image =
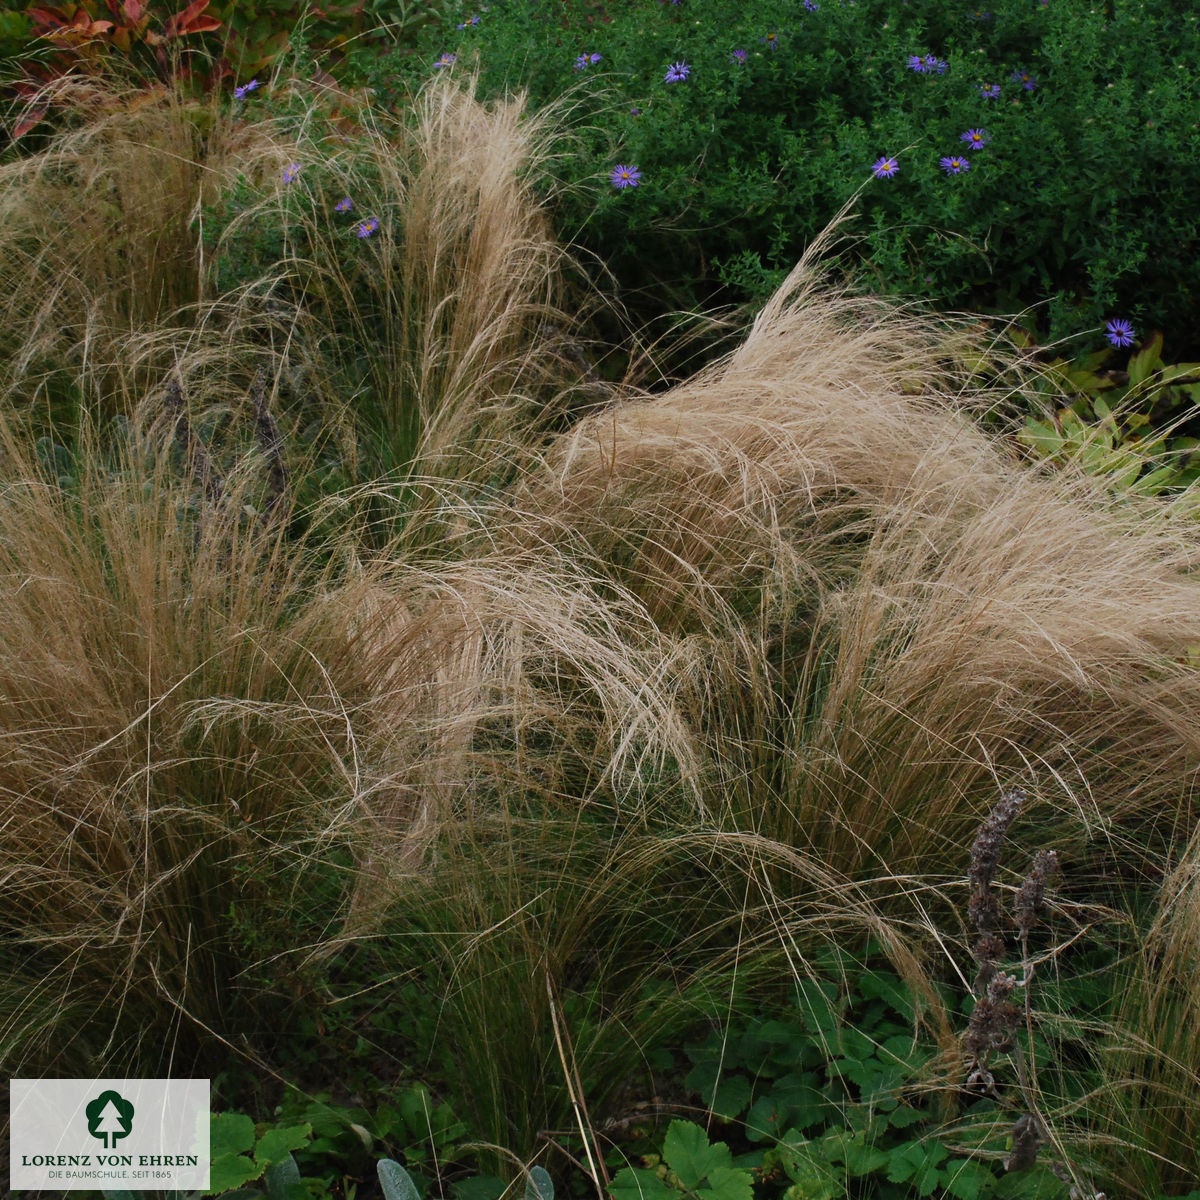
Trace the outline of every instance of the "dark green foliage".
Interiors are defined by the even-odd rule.
[[[1111,365],[1121,360],[1110,347],[1070,361],[1058,356],[1047,362],[1046,384],[1062,390],[1046,397],[1054,410],[1041,418],[1029,417],[1018,436],[1036,455],[1057,462],[1076,461],[1088,472],[1110,479],[1113,487],[1150,495],[1186,488],[1200,478],[1200,466],[1194,453],[1200,444],[1195,416],[1200,398],[1200,363],[1164,363],[1162,334],[1155,332],[1122,368]]]
[[[703,1108],[713,1112],[712,1147],[698,1125],[673,1121],[661,1142],[651,1136],[649,1155],[642,1146],[641,1166],[624,1166],[615,1176],[612,1194],[619,1200],[641,1193],[649,1200],[679,1200],[680,1192],[696,1200],[732,1200],[752,1194],[760,1200],[782,1195],[785,1200],[841,1200],[845,1197],[893,1198],[935,1196],[971,1200],[987,1196],[1065,1198],[1068,1188],[1044,1165],[1006,1176],[1002,1170],[1003,1144],[980,1147],[982,1153],[966,1158],[956,1138],[946,1138],[947,1093],[929,1086],[930,1065],[939,1048],[920,1019],[920,1006],[901,980],[888,969],[861,969],[848,963],[834,977],[805,979],[796,986],[790,1007],[739,1020],[686,1049],[692,1067],[684,1082]],[[972,1109],[981,1123],[988,1123],[991,1102],[975,1102]],[[613,1165],[629,1161],[630,1146],[611,1155]]]
[[[1040,318],[1053,338],[1078,332],[1116,314],[1162,330],[1183,355],[1196,355],[1197,226],[1192,198],[1200,185],[1200,132],[1196,129],[1198,17],[1165,3],[1095,5],[1086,0],[998,0],[981,16],[965,3],[823,0],[810,12],[797,0],[766,0],[749,8],[732,0],[640,1],[603,6],[507,1],[479,11],[479,24],[423,30],[419,55],[376,64],[368,81],[387,98],[400,78],[428,74],[437,55],[479,56],[485,91],[526,86],[538,105],[578,87],[582,146],[560,169],[575,189],[560,202],[560,228],[603,256],[630,293],[654,288],[645,310],[700,303],[723,281],[726,298],[761,302],[834,213],[860,188],[857,259],[875,288],[925,297],[940,306],[1004,312],[1046,302]],[[616,192],[606,176],[618,162],[640,167],[641,186]],[[944,74],[916,73],[905,66],[913,54],[938,56],[949,65]],[[893,179],[873,179],[870,165],[884,154],[897,156],[901,170]],[[938,159],[962,153],[970,170],[948,178]],[[686,82],[664,83],[666,68],[681,60],[693,68]],[[989,144],[969,150],[959,136],[974,127],[987,130]],[[978,87],[993,82],[1003,89],[998,100],[983,99]],[[1037,79],[1031,92],[1010,78],[1020,70]],[[578,55],[604,56],[582,71],[573,66]],[[477,10],[463,7],[453,23],[466,22]],[[748,51],[745,64],[730,62],[735,49]],[[762,40],[777,32],[776,50]]]

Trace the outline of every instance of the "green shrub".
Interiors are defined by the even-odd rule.
[[[927,298],[940,306],[1003,312],[1046,301],[1042,322],[1055,338],[1118,314],[1162,329],[1187,357],[1196,354],[1197,228],[1192,197],[1200,184],[1196,103],[1197,18],[1161,1],[1104,7],[1085,0],[996,0],[985,14],[931,0],[812,0],[766,0],[749,7],[732,0],[639,0],[607,7],[530,5],[510,0],[458,13],[464,27],[423,30],[418,57],[376,65],[369,80],[384,97],[393,95],[395,73],[429,72],[440,53],[480,58],[486,90],[525,86],[539,105],[576,86],[587,144],[560,169],[576,189],[560,206],[560,228],[600,254],[629,289],[654,288],[654,305],[695,304],[722,280],[726,297],[761,302],[838,209],[861,188],[858,255],[874,287]],[[639,187],[615,191],[607,177],[616,164],[636,164],[643,174]],[[918,73],[905,66],[910,55],[934,55],[947,70]],[[899,159],[895,178],[872,179],[871,164],[887,154]],[[967,171],[948,177],[938,160],[960,153],[969,160]],[[959,139],[972,128],[985,130],[988,143],[976,151]],[[669,66],[682,60],[692,69],[683,82],[664,82]],[[594,54],[601,60],[576,70],[576,56]],[[999,84],[999,98],[985,99],[979,87]],[[1023,73],[1037,85],[1029,91],[1013,78]]]

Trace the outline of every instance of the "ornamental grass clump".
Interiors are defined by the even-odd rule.
[[[361,829],[362,780],[347,696],[335,679],[345,628],[312,600],[329,582],[309,549],[288,543],[279,524],[246,517],[250,478],[227,474],[212,488],[196,461],[189,473],[176,458],[176,420],[163,411],[158,421],[119,450],[84,441],[67,484],[49,471],[10,415],[0,426],[0,696],[0,874],[6,899],[0,918],[0,1057],[9,1073],[219,1072],[245,1056],[258,1063],[306,1012],[315,984],[302,959],[337,928]]]
[[[1113,499],[1080,474],[1031,470],[977,420],[1007,394],[982,392],[967,365],[980,355],[969,328],[828,287],[816,269],[817,246],[762,312],[738,349],[692,378],[656,394],[625,387],[608,406],[548,441],[514,482],[478,503],[453,544],[461,569],[426,565],[402,587],[394,556],[372,583],[357,641],[394,709],[396,790],[375,836],[374,877],[360,911],[416,947],[459,1046],[488,1046],[485,1056],[461,1052],[456,1076],[480,1127],[510,1145],[531,1146],[538,1120],[566,1129],[571,1068],[557,1057],[550,998],[558,996],[595,1072],[588,1107],[596,1124],[621,1113],[620,1073],[604,1073],[613,1056],[648,1055],[688,1012],[722,1020],[713,996],[740,996],[729,970],[745,982],[802,976],[819,941],[869,930],[886,944],[917,989],[930,985],[912,945],[929,929],[1002,778],[1039,777],[1027,827],[1046,849],[1073,858],[1071,886],[1087,892],[1090,862],[1136,880],[1154,864],[1154,841],[1196,816],[1188,804],[1200,686],[1188,649],[1200,636],[1200,588],[1190,576],[1191,542],[1151,505]],[[431,629],[455,631],[450,659],[410,648]],[[516,1078],[525,1101],[517,1113],[502,1099]]]
[[[1200,840],[1193,834],[1162,881],[1148,916],[1148,926],[1117,997],[1116,1013],[1121,1033],[1109,1040],[1104,1061],[1104,1086],[1091,1118],[1097,1138],[1107,1148],[1107,1162],[1117,1188],[1130,1195],[1183,1195],[1200,1187],[1200,1114],[1194,1099],[1200,1092]]]
[[[0,165],[0,383],[15,388],[24,401],[46,411],[63,427],[78,418],[80,404],[95,416],[129,411],[136,400],[118,390],[157,383],[169,360],[145,376],[131,378],[116,365],[131,334],[144,335],[150,328],[187,323],[188,307],[201,298],[201,263],[197,233],[191,223],[194,209],[216,179],[229,125],[214,104],[187,100],[171,89],[148,94],[97,81],[61,81],[54,90],[72,117],[43,150]],[[82,364],[86,369],[88,395],[80,398],[68,378]]]
[[[1178,809],[1200,687],[1185,650],[1200,614],[1200,593],[1186,573],[1190,552],[1128,508],[1096,498],[1084,480],[1033,474],[963,412],[986,401],[952,369],[960,331],[877,302],[821,289],[809,259],[761,313],[743,346],[699,375],[662,394],[633,396],[559,437],[495,521],[523,547],[554,544],[640,600],[654,624],[699,651],[693,666],[664,679],[706,746],[709,779],[721,781],[713,809],[784,844],[806,846],[849,874],[939,870],[973,837],[979,796],[998,772],[1051,768],[1055,798],[1043,815],[1059,835]]]
[[[551,1137],[582,1162],[608,1121],[623,1121],[685,1031],[786,998],[830,942],[852,952],[869,939],[893,960],[947,1057],[960,1051],[932,976],[967,854],[1002,782],[1034,780],[1024,821],[1079,895],[1119,877],[1136,891],[1195,813],[1200,621],[1194,535],[1152,498],[1113,494],[1071,467],[1040,471],[991,428],[1022,385],[1021,364],[970,326],[829,285],[816,242],[732,351],[691,377],[651,392],[627,382],[596,388],[588,411],[569,411],[584,335],[560,302],[567,263],[530,183],[554,142],[516,100],[483,106],[447,71],[438,71],[395,127],[370,120],[322,142],[305,97],[229,153],[206,223],[200,301],[113,339],[113,354],[69,362],[75,395],[122,406],[128,421],[39,452],[20,365],[7,364],[0,499],[0,800],[6,807],[0,874],[16,899],[1,913],[5,1060],[36,1065],[72,1031],[98,1075],[239,1051],[270,1054],[260,1023],[347,985],[347,1004],[411,981],[435,1017],[379,1050],[432,1069],[480,1138],[529,1158]],[[1196,1170],[1182,1139],[1139,1132],[1131,1117],[1126,1140]],[[385,966],[367,982],[341,970],[368,939]],[[646,182],[611,200],[639,204],[658,176],[639,158]],[[1186,971],[1185,927],[1160,934]],[[1038,907],[1036,879],[1018,909],[1018,930]],[[977,892],[1004,882],[980,857]],[[995,360],[995,387],[979,384],[980,359]]]
[[[206,287],[221,306],[248,322],[264,304],[295,314],[290,340],[301,343],[322,366],[307,386],[322,398],[323,420],[333,428],[343,416],[355,433],[355,480],[491,481],[507,448],[535,425],[548,429],[563,417],[565,368],[563,330],[573,323],[561,310],[567,257],[551,236],[541,201],[534,196],[529,170],[543,170],[556,150],[558,110],[531,116],[520,94],[485,106],[474,99],[474,76],[462,81],[442,72],[408,99],[399,118],[338,95],[351,134],[326,136],[316,101],[285,89],[279,104],[293,107],[276,124],[275,143],[240,163],[241,178],[206,210]],[[266,167],[292,155],[305,166],[288,187],[271,186]],[[349,225],[336,218],[351,207],[365,217]],[[429,494],[412,490],[407,499],[417,504]]]

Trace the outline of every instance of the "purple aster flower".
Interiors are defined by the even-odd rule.
[[[731,64],[738,65],[745,64],[749,55],[745,49],[735,49],[730,56],[730,60]]]
[[[574,62],[574,69],[578,71],[587,69],[590,64],[589,56],[585,54],[580,54]]]
[[[925,73],[927,68],[923,57],[918,55],[910,55],[907,60],[906,64],[907,68],[918,73]]]
[[[462,30],[470,26],[474,26],[479,23],[481,18],[478,14],[475,14],[466,21],[456,26],[456,29]]]
[[[340,213],[350,211],[353,206],[351,198],[347,195],[337,202],[334,207],[334,211]]]
[[[440,58],[435,61],[433,65],[435,69],[451,66],[456,61],[456,55],[452,53],[444,53]]]
[[[871,169],[876,178],[890,178],[898,173],[899,165],[897,160],[893,157],[887,156],[883,156],[872,165]]]
[[[996,84],[981,84],[978,88],[981,96],[985,99],[995,99],[999,97],[1001,93],[1000,85]]]
[[[778,32],[770,32],[759,40],[766,44],[771,51],[777,49],[779,35]]]
[[[969,169],[969,162],[966,158],[955,155],[940,158],[940,166],[945,170],[948,175],[955,175],[965,172]]]
[[[975,148],[981,148],[990,142],[990,137],[984,129],[974,128],[966,131],[960,135],[960,139]]]
[[[803,0],[803,7],[808,11],[818,11],[818,6],[816,0]]]
[[[943,60],[931,54],[925,56],[924,61],[926,73],[944,74],[948,69],[948,64]]]
[[[636,166],[626,165],[619,165],[614,167],[610,175],[610,180],[613,186],[619,190],[631,187],[637,187],[641,179],[641,172]]]
[[[636,106],[630,109],[630,114],[636,117],[641,115],[641,109]]]
[[[284,184],[290,184],[295,181],[299,174],[301,169],[301,163],[292,163],[284,170],[283,177]]]
[[[373,217],[360,223],[356,228],[357,236],[361,239],[370,237],[379,227],[379,220]]]
[[[1013,82],[1020,83],[1023,89],[1029,91],[1034,91],[1037,85],[1036,77],[1026,71],[1018,70],[1013,71],[1011,78]]]
[[[685,61],[681,61],[671,64],[664,78],[664,82],[671,83],[683,81],[687,79],[691,72],[690,66]]]
[[[992,14],[988,11],[980,9],[974,9],[969,15],[971,20],[985,22],[991,20]]]
[[[1106,331],[1105,336],[1111,345],[1118,348],[1124,348],[1134,344],[1134,332],[1131,324],[1127,319],[1113,318],[1106,321]]]
[[[241,85],[235,88],[234,93],[235,98],[240,100],[245,98],[247,93],[260,87],[257,79],[253,79],[244,85]]]
[[[602,55],[598,53],[591,53],[588,57],[590,63],[594,64],[602,60]]]

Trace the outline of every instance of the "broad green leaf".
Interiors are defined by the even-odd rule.
[[[853,1028],[845,1027],[840,1032],[841,1053],[848,1059],[862,1060],[874,1055],[876,1048],[875,1042],[868,1036]]]
[[[262,1169],[247,1156],[227,1153],[219,1157],[212,1157],[210,1169],[209,1195],[214,1195],[240,1187],[251,1180],[257,1179],[262,1173]]]
[[[817,1156],[810,1143],[798,1146],[791,1146],[781,1158],[781,1162],[793,1184],[784,1194],[784,1200],[839,1200],[846,1195],[843,1173]]]
[[[996,1176],[980,1163],[972,1160],[966,1159],[949,1162],[943,1169],[943,1187],[946,1194],[960,1200],[978,1200],[982,1196],[990,1194],[996,1182]]]
[[[653,1170],[627,1167],[617,1173],[608,1189],[610,1196],[615,1200],[679,1200],[679,1193],[664,1183]]]
[[[266,1131],[256,1144],[254,1150],[255,1160],[264,1168],[271,1165],[285,1161],[292,1151],[304,1148],[310,1140],[312,1132],[311,1125],[305,1124],[283,1128],[273,1128]]]
[[[473,1176],[453,1184],[451,1189],[455,1200],[497,1200],[505,1192],[507,1185],[504,1180],[494,1176]]]
[[[717,1168],[731,1168],[732,1156],[727,1145],[721,1141],[710,1146],[704,1129],[691,1122],[677,1120],[671,1122],[663,1142],[663,1157],[685,1188],[694,1189]]]
[[[253,1149],[255,1142],[255,1130],[253,1121],[248,1115],[237,1113],[221,1113],[210,1115],[210,1156],[215,1159],[226,1155],[248,1152]]]
[[[921,1121],[926,1118],[927,1114],[918,1109],[902,1104],[894,1110],[888,1113],[887,1120],[888,1124],[896,1128],[906,1128]]]
[[[554,1200],[554,1187],[549,1173],[539,1165],[535,1165],[530,1170],[525,1189],[524,1200]]]
[[[752,1177],[749,1171],[730,1166],[714,1168],[708,1175],[709,1188],[700,1190],[699,1195],[705,1200],[753,1200]]]
[[[1042,457],[1052,457],[1062,449],[1064,442],[1062,435],[1050,423],[1027,420],[1025,426],[1016,434],[1019,441],[1037,451]]]
[[[913,1184],[921,1196],[928,1196],[933,1194],[941,1179],[941,1173],[938,1166],[938,1158],[945,1158],[946,1152],[941,1146],[930,1146],[930,1154],[917,1170],[913,1177]],[[936,1155],[931,1152],[935,1149],[941,1151],[941,1155]]]
[[[724,1120],[731,1121],[741,1116],[745,1111],[751,1100],[752,1088],[749,1080],[741,1074],[731,1074],[721,1079],[710,1105],[711,1112]]]
[[[1177,473],[1176,467],[1168,465],[1153,470],[1131,484],[1131,490],[1142,495],[1155,495],[1171,484]]]
[[[928,1182],[927,1170],[932,1167],[935,1172],[938,1164],[947,1157],[948,1153],[941,1145],[935,1142],[908,1141],[890,1150],[887,1177],[890,1182],[898,1183],[917,1179],[919,1175],[923,1181]]]
[[[774,1082],[764,1099],[769,1101],[778,1118],[777,1128],[797,1127],[808,1128],[824,1120],[829,1114],[829,1105],[817,1086],[818,1077],[814,1072],[788,1073]]]
[[[1037,1164],[1030,1168],[1006,1173],[997,1180],[993,1195],[1002,1200],[1065,1200],[1069,1192],[1068,1185],[1057,1178],[1049,1168]]]
[[[779,1137],[783,1130],[791,1123],[787,1119],[787,1106],[781,1107],[773,1095],[767,1095],[756,1101],[747,1114],[744,1121],[747,1137],[752,1141],[759,1142]]]
[[[801,979],[797,985],[797,1008],[807,1027],[815,1033],[820,1033],[832,1041],[839,1022],[839,999],[837,985],[827,980]]]
[[[1130,358],[1128,366],[1130,385],[1135,387],[1142,383],[1152,373],[1163,366],[1161,355],[1163,341],[1161,333],[1155,332],[1149,342],[1136,354]]]
[[[300,1182],[300,1171],[294,1158],[289,1152],[286,1157],[268,1167],[265,1173],[265,1182],[269,1200],[288,1200],[290,1186]]]
[[[887,1004],[908,1023],[913,1020],[915,1010],[912,996],[901,980],[893,976],[875,972],[867,972],[860,976],[856,983],[858,993],[865,998],[882,1000]]]
[[[842,1157],[848,1173],[853,1176],[867,1175],[879,1170],[888,1163],[887,1153],[875,1147],[868,1145],[860,1137],[846,1141]]]
[[[377,1172],[386,1200],[419,1200],[417,1188],[407,1171],[398,1163],[390,1159],[383,1159],[377,1163]]]

